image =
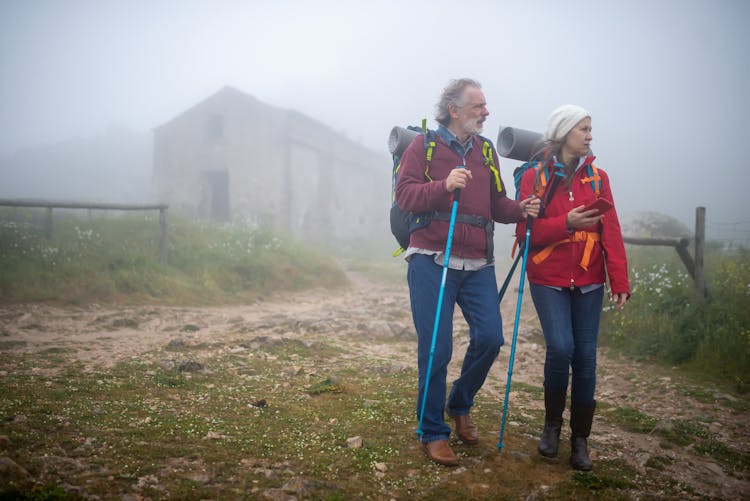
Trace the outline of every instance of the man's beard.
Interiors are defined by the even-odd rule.
[[[464,131],[469,135],[477,135],[481,133],[483,129],[483,122],[478,120],[473,121],[469,122],[464,125]]]

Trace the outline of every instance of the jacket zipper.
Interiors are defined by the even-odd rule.
[[[569,287],[571,292],[575,290],[575,284],[573,274],[574,269],[575,271],[575,245],[569,245],[570,249],[571,268],[570,283]],[[570,179],[568,189],[569,187],[569,210],[572,210],[575,204],[574,203],[573,189],[574,179],[578,173],[577,171],[573,173]]]

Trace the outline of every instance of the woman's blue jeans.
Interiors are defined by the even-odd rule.
[[[531,283],[530,289],[546,342],[546,355],[544,371],[544,387],[554,391],[567,392],[570,369],[572,369],[571,402],[588,407],[593,406],[596,381],[596,358],[599,324],[602,307],[604,286],[583,294],[578,288],[571,290],[567,288],[558,289]]]
[[[422,421],[422,441],[425,443],[448,438],[452,429],[445,423],[444,410],[451,416],[467,415],[473,405],[475,395],[481,387],[503,343],[502,328],[494,266],[489,266],[476,271],[448,270],[444,292],[426,404]],[[442,275],[442,267],[436,264],[432,255],[415,254],[410,257],[408,269],[408,280],[412,314],[418,338],[418,379],[417,420],[421,411],[437,303]],[[469,326],[469,345],[463,361],[460,377],[454,381],[446,407],[447,368],[452,356],[453,340],[452,335],[454,307],[457,302]]]

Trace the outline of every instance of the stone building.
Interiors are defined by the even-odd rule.
[[[298,112],[274,107],[231,87],[226,87],[154,130],[154,158],[153,185],[157,199],[168,203],[172,212],[191,217],[221,221],[243,221],[272,227],[301,239],[319,241],[385,238],[390,236],[387,224],[390,201],[390,159],[385,150],[381,153],[368,149],[317,121]]]

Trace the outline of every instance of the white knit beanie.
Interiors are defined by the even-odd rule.
[[[567,104],[559,107],[553,111],[549,118],[547,129],[545,133],[545,139],[557,141],[563,139],[569,131],[583,119],[590,116],[589,112],[580,106]]]

